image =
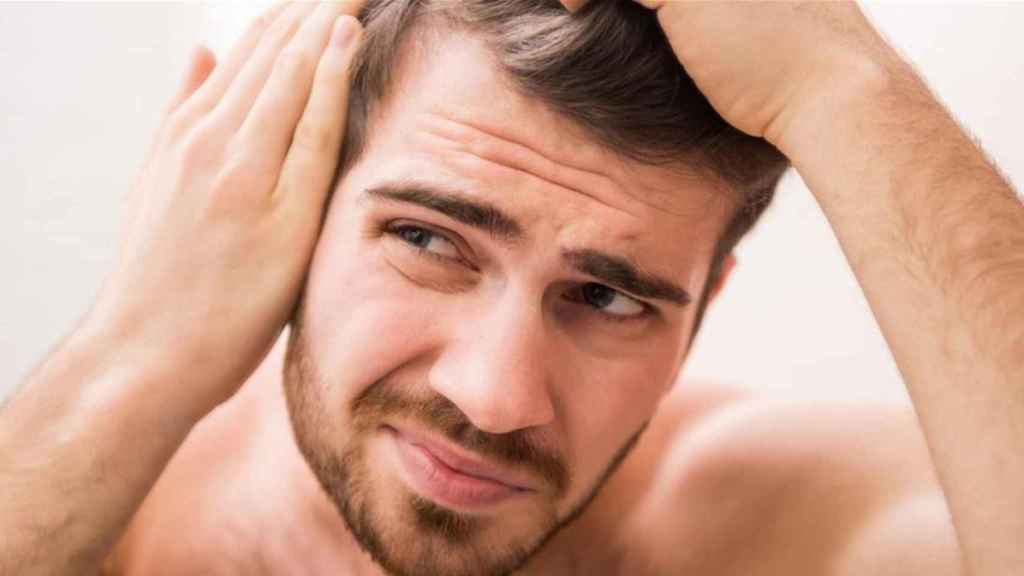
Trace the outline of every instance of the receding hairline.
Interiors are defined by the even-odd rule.
[[[384,60],[375,62],[383,69],[373,70],[381,76],[374,77],[372,82],[364,83],[362,92],[351,90],[355,97],[366,97],[364,119],[368,126],[351,142],[346,141],[346,145],[355,144],[355,150],[345,150],[346,154],[360,155],[369,140],[369,124],[385,116],[398,92],[394,89],[407,74],[414,73],[417,64],[425,62],[455,35],[474,42],[482,48],[481,52],[487,55],[496,79],[507,89],[529,102],[540,106],[584,140],[616,158],[646,166],[655,166],[667,169],[686,179],[698,178],[705,184],[712,184],[715,192],[741,202],[737,189],[700,157],[700,149],[676,153],[673,157],[639,154],[627,147],[617,146],[596,130],[561,110],[541,94],[534,93],[507,68],[501,59],[499,47],[492,40],[494,34],[487,30],[485,25],[475,24],[459,17],[458,12],[466,9],[456,2],[448,1],[436,2],[415,5],[408,18],[397,31],[397,43],[389,45]],[[367,50],[360,50],[355,67],[366,66]],[[568,21],[575,17],[566,11],[564,18]],[[352,162],[345,162],[342,167],[349,166]],[[545,20],[555,17],[545,15]]]
[[[709,203],[709,210],[722,209],[723,202],[727,211],[731,213],[738,209],[742,200],[728,183],[704,164],[684,155],[671,162],[645,162],[622,152],[594,134],[583,124],[552,106],[543,98],[524,89],[503,66],[494,49],[486,40],[486,32],[474,30],[472,26],[446,16],[439,10],[426,10],[414,17],[412,22],[404,29],[398,45],[393,48],[391,63],[386,82],[367,104],[366,135],[358,144],[363,149],[368,148],[372,138],[372,126],[384,121],[403,92],[400,87],[413,75],[421,73],[444,50],[452,48],[452,43],[461,40],[472,42],[487,59],[487,63],[496,81],[528,106],[537,106],[559,123],[559,129],[570,131],[572,137],[627,165],[664,170],[678,181],[697,183]],[[513,143],[532,149],[550,160],[564,164],[558,157],[538,151],[530,142],[514,139]],[[664,190],[665,194],[678,193],[679,187],[672,190]],[[566,164],[575,169],[586,169]]]

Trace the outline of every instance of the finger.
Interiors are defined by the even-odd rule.
[[[184,113],[194,117],[207,112],[214,107],[221,98],[266,32],[281,15],[289,5],[283,2],[279,2],[270,8],[249,24],[246,30],[211,76],[195,94]]]
[[[216,59],[213,53],[206,47],[200,44],[195,46],[189,54],[184,75],[175,94],[171,98],[164,107],[160,121],[160,125],[151,138],[144,155],[144,166],[136,178],[136,182],[140,178],[162,138],[168,117],[188,99],[207,79],[216,66]]]
[[[282,15],[266,32],[248,60],[212,112],[215,117],[214,122],[223,129],[233,133],[242,123],[265,84],[282,50],[290,41],[307,17],[318,5],[310,3],[300,3],[290,6]]]
[[[574,12],[578,10],[590,0],[561,0],[562,5],[570,12]]]
[[[349,69],[361,37],[361,25],[352,15],[343,15],[334,23],[329,44],[318,64],[311,94],[294,132],[274,194],[283,197],[282,201],[294,206],[301,211],[309,211],[319,217],[337,166],[346,117],[349,88]]]
[[[168,103],[165,109],[165,115],[169,115],[191,96],[207,79],[216,66],[216,57],[208,48],[200,44],[193,48],[189,56],[184,77],[177,91]]]
[[[324,54],[332,28],[341,13],[341,5],[333,3],[326,3],[319,6],[313,15],[308,18],[289,44],[281,53],[264,87],[239,131],[237,138],[250,150],[276,167],[280,167],[299,118],[307,104],[314,81],[315,70]]]

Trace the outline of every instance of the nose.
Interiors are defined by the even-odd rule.
[[[490,310],[483,318],[476,317],[459,325],[453,337],[430,370],[429,378],[432,388],[453,402],[479,430],[494,434],[502,434],[522,429],[542,426],[553,421],[555,413],[547,372],[547,352],[545,342],[545,330],[541,309],[519,304],[512,305],[506,300]]]

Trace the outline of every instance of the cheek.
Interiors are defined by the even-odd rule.
[[[341,410],[365,389],[392,371],[430,349],[435,328],[430,307],[414,293],[415,288],[399,276],[383,256],[379,242],[362,237],[360,225],[353,216],[342,222],[335,221],[326,227],[314,257],[306,287],[302,324],[309,355],[321,378],[319,395],[331,410]]]
[[[567,386],[571,391],[563,405],[566,423],[566,434],[580,482],[578,489],[586,489],[605,472],[616,454],[631,437],[652,418],[674,374],[677,355],[668,349],[661,351],[654,348],[640,361],[636,358],[613,362],[581,362],[574,371],[575,375],[564,374],[562,382],[576,382]]]

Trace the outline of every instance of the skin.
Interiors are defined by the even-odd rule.
[[[1008,185],[902,61],[881,41],[853,5],[651,3],[681,61],[718,111],[739,129],[767,138],[789,156],[825,210],[905,376],[920,422],[870,406],[825,410],[806,400],[765,401],[697,388],[662,401],[685,353],[690,309],[627,336],[590,325],[592,311],[565,297],[567,287],[589,280],[567,270],[550,247],[584,242],[633,251],[689,290],[701,290],[714,230],[692,230],[691,242],[678,242],[681,229],[717,221],[696,183],[686,197],[662,198],[667,176],[591,152],[570,128],[551,121],[564,140],[516,134],[544,112],[477,85],[522,122],[488,127],[504,141],[526,140],[541,157],[573,157],[573,170],[518,155],[512,171],[500,151],[509,147],[457,128],[490,121],[482,110],[446,110],[436,90],[394,103],[361,164],[343,182],[308,268],[341,122],[346,50],[323,49],[340,6],[286,8],[269,30],[290,30],[278,22],[309,23],[290,40],[321,59],[318,71],[281,65],[258,97],[245,79],[266,74],[284,43],[259,25],[206,81],[202,57],[174,103],[138,185],[140,214],[128,249],[91,315],[25,384],[0,415],[0,481],[14,506],[3,518],[2,572],[75,573],[94,571],[145,496],[150,495],[108,567],[139,571],[276,572],[295,569],[373,573],[329,505],[286,435],[285,402],[301,392],[318,401],[315,412],[291,411],[305,446],[333,447],[319,432],[384,455],[380,444],[345,429],[345,400],[376,385],[448,397],[477,428],[493,434],[522,430],[567,459],[573,472],[564,498],[538,496],[502,517],[512,528],[483,538],[514,538],[538,531],[542,508],[565,516],[627,438],[658,410],[645,437],[583,516],[549,543],[525,569],[537,573],[814,573],[948,573],[1005,574],[1024,563],[1013,536],[1024,531],[1024,463],[1011,457],[1023,440],[1020,395],[1024,210]],[[475,276],[427,266],[393,238],[359,229],[373,203],[359,204],[358,190],[385,173],[404,170],[450,179],[498,203],[514,185],[531,249],[507,249],[458,229],[484,263]],[[310,275],[299,319],[316,377],[289,381],[283,399],[274,381],[256,378],[229,402],[284,325],[307,268]],[[400,305],[414,292],[430,304],[378,317],[383,304]],[[461,44],[434,57],[473,58],[474,51]],[[468,317],[488,327],[467,337],[457,319]],[[398,138],[394,127],[419,126],[418,138]],[[374,334],[403,334],[383,350]],[[190,430],[195,434],[160,476]],[[408,73],[408,82],[427,82],[431,75]],[[585,414],[574,401],[593,393]],[[202,315],[215,314],[224,321],[211,328]],[[279,89],[285,85],[314,86],[309,92]],[[243,287],[253,305],[236,306]],[[181,514],[200,509],[191,525]],[[373,458],[378,476],[390,472]]]
[[[0,474],[9,508],[3,515],[0,573],[87,573],[95,570],[194,424],[237,390],[269,350],[293,308],[317,235],[317,226],[340,143],[345,110],[335,105],[347,97],[347,68],[358,34],[357,3],[278,6],[253,23],[222,63],[213,68],[209,51],[198,52],[179,93],[169,104],[134,190],[133,210],[119,262],[88,315],[3,407]],[[327,42],[337,19],[349,33],[348,43]],[[117,479],[107,481],[103,470],[120,469]],[[245,293],[248,306],[238,306],[233,294]]]
[[[646,6],[655,9],[677,55],[723,118],[744,131],[767,138],[790,158],[829,219],[901,370],[948,502],[968,573],[978,576],[1010,573],[1024,565],[1024,554],[1015,535],[1024,533],[1024,459],[1013,456],[1024,438],[1024,380],[1024,207],[1012,187],[935,99],[912,69],[881,39],[854,4],[781,3],[748,5],[645,1]],[[776,45],[756,62],[740,56],[745,46]],[[714,53],[731,66],[714,66],[700,53]],[[740,19],[748,23],[740,35],[725,33]]]
[[[398,527],[414,524],[403,495],[409,492],[391,460],[391,450],[379,430],[356,431],[349,406],[372,387],[397,398],[443,398],[485,438],[517,433],[540,451],[549,452],[570,472],[566,489],[560,494],[552,481],[537,479],[537,494],[468,517],[489,524],[472,540],[474,549],[531,547],[590,497],[617,454],[648,421],[676,375],[687,346],[696,306],[616,295],[603,309],[584,303],[581,290],[596,278],[572,268],[561,255],[566,250],[594,249],[634,260],[647,274],[658,274],[693,294],[701,293],[716,239],[732,207],[694,177],[685,194],[667,192],[683,181],[673,171],[630,164],[595,146],[552,113],[507,89],[488,59],[487,47],[470,38],[454,35],[404,62],[394,93],[412,95],[390,103],[371,127],[372,139],[360,162],[347,174],[334,199],[314,259],[286,371],[286,391],[300,446],[308,453],[328,453],[338,462],[347,451],[361,450],[359,462],[349,464],[351,474],[372,488],[337,495],[341,502],[354,497],[357,508],[371,502],[394,555],[417,556],[413,543],[425,539],[416,531],[404,532]],[[515,242],[500,239],[425,207],[367,196],[366,190],[415,181],[422,188],[457,190],[473,201],[489,203],[521,224],[523,237]],[[391,222],[438,231],[420,250],[386,229]],[[436,538],[450,563],[430,571],[457,574],[471,560],[462,541],[451,548]],[[404,412],[374,419],[370,424],[403,423],[411,417]],[[440,428],[426,417],[413,419],[415,428]],[[308,363],[310,374],[296,370],[299,355]],[[424,256],[423,249],[448,260]]]

